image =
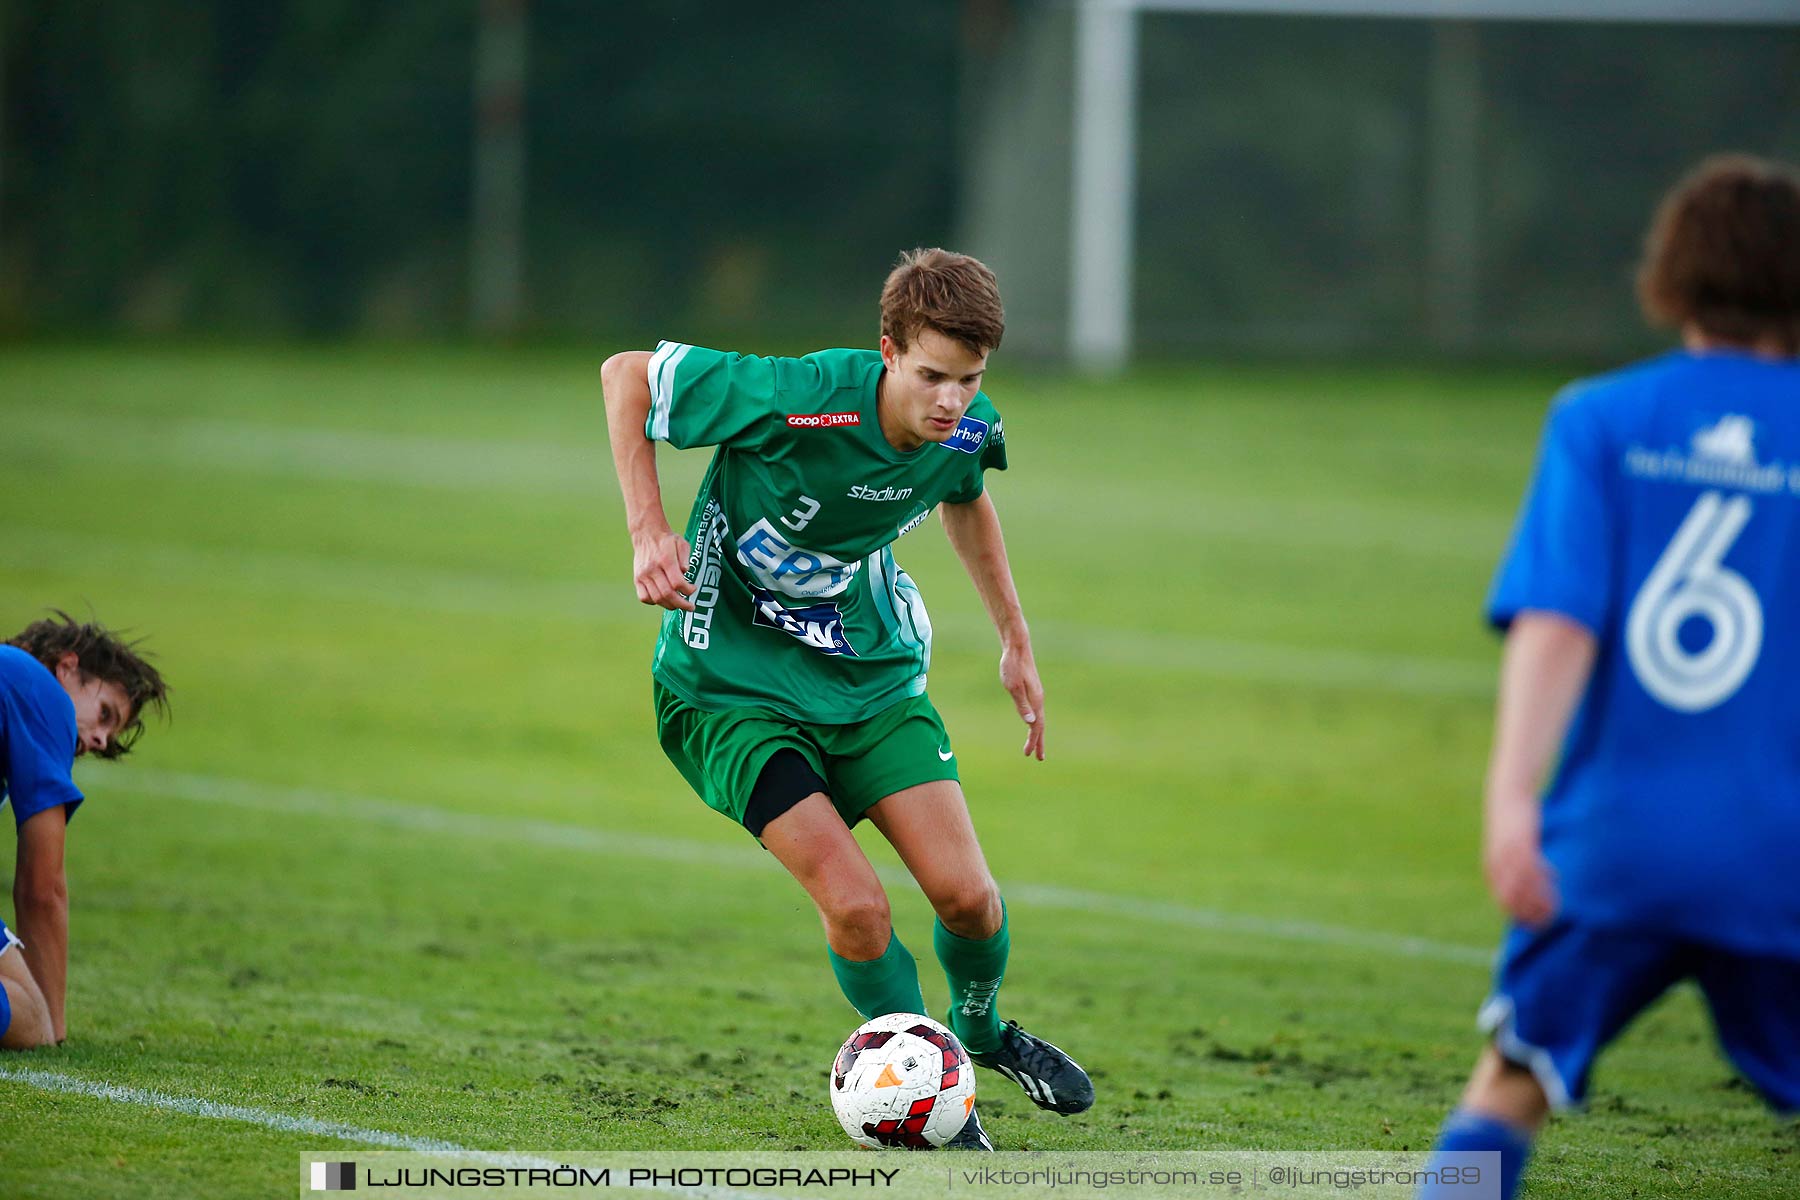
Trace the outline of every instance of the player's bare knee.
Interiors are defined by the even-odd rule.
[[[861,894],[839,899],[830,905],[820,905],[830,947],[836,953],[845,958],[856,961],[868,961],[879,958],[885,953],[892,935],[891,915],[885,896],[877,892],[873,895]]]
[[[858,890],[838,897],[826,915],[835,927],[844,932],[885,944],[891,930],[891,912],[886,895],[878,888],[872,891]]]
[[[4,986],[10,1015],[4,1033],[0,1035],[0,1049],[25,1050],[44,1047],[54,1044],[54,1032],[48,1012],[41,997],[34,986],[28,986],[15,979],[0,979],[0,986]]]
[[[1542,1124],[1550,1111],[1550,1104],[1541,1084],[1528,1068],[1508,1059],[1491,1043],[1482,1053],[1464,1095],[1463,1104],[1466,1108],[1505,1120],[1511,1124],[1534,1130]]]
[[[990,936],[999,928],[1002,910],[999,890],[992,878],[984,874],[978,878],[958,881],[951,887],[932,898],[934,910],[945,927],[959,936],[978,939]]]

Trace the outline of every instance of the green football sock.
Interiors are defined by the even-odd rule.
[[[828,948],[832,968],[842,991],[853,1007],[866,1019],[893,1013],[925,1013],[915,959],[892,931],[887,948],[878,959],[863,961],[847,960]]]
[[[961,937],[946,928],[940,920],[934,923],[934,949],[945,971],[952,997],[948,1018],[951,1029],[970,1051],[985,1052],[999,1048],[1002,1028],[995,1003],[1008,960],[1010,940],[1005,908],[1003,900],[1000,928],[990,937],[978,940]]]

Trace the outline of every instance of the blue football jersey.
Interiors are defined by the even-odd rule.
[[[13,646],[0,645],[0,805],[10,798],[17,824],[59,803],[71,817],[84,798],[70,776],[77,745],[77,722],[73,701],[54,675],[31,655]]]
[[[1590,629],[1598,639],[1597,664],[1544,801],[1543,849],[1558,873],[1566,916],[1597,925],[1653,929],[1751,953],[1800,957],[1800,363],[1764,361],[1746,354],[1677,352],[1568,388],[1554,403],[1544,432],[1537,469],[1489,600],[1489,618],[1501,628],[1526,609],[1559,613]]]

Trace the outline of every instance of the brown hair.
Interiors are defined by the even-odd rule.
[[[24,650],[53,671],[64,655],[74,653],[82,675],[117,684],[127,696],[131,711],[123,727],[104,749],[94,753],[100,758],[115,759],[127,754],[143,731],[142,718],[148,706],[167,719],[169,686],[138,649],[139,643],[128,642],[96,622],[78,623],[62,610],[52,610],[55,616],[34,622],[4,643]]]
[[[881,332],[903,351],[921,330],[928,328],[954,340],[978,355],[999,348],[1004,332],[1004,311],[994,273],[976,258],[938,248],[918,248],[903,254],[887,278],[881,294]]]
[[[1682,327],[1690,324],[1716,339],[1749,347],[1773,339],[1787,355],[1800,354],[1800,176],[1784,165],[1743,155],[1722,155],[1705,160],[1664,197],[1651,224],[1636,286],[1643,310],[1653,323]]]

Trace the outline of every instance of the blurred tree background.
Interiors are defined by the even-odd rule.
[[[0,32],[5,97],[0,164],[0,330],[13,336],[50,332],[444,335],[463,329],[467,298],[477,0],[375,4],[345,0],[62,0],[6,6]],[[948,0],[899,6],[788,3],[776,21],[760,6],[686,0],[641,4],[531,0],[525,101],[525,331],[556,336],[664,332],[674,323],[866,339],[873,321],[872,285],[902,247],[950,238],[959,90],[958,5]]]
[[[804,343],[868,341],[876,283],[901,248],[943,242],[989,257],[1006,285],[1017,350],[1056,353],[1066,330],[1071,49],[1069,4],[1038,0],[928,0],[904,5],[561,0],[18,0],[0,8],[0,337],[95,335],[457,337],[482,328],[472,284],[482,120],[513,123],[523,152],[514,180],[517,303],[495,325],[523,337],[641,341],[658,336]],[[1160,353],[1614,352],[1650,343],[1631,306],[1629,272],[1652,200],[1702,153],[1729,148],[1800,159],[1800,37],[1793,27],[1495,24],[1154,14],[1143,19],[1135,327],[1140,345]],[[483,26],[512,15],[525,31],[518,95],[482,96],[478,86]],[[1448,240],[1432,216],[1462,206]]]

